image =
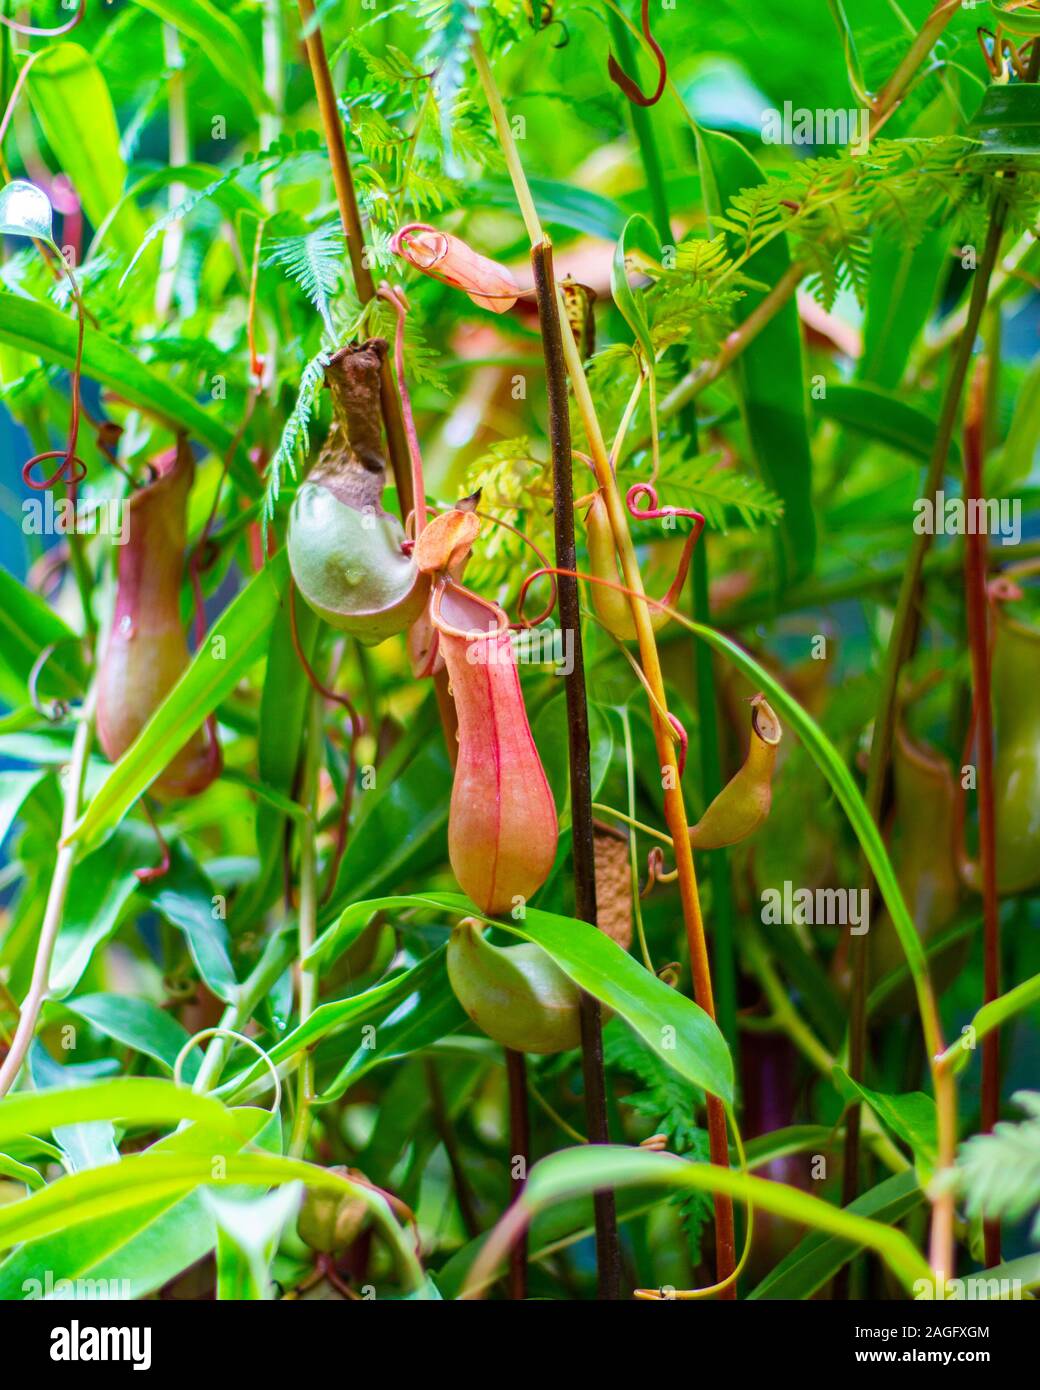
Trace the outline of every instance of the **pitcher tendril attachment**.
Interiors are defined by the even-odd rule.
[[[659,519],[673,524],[677,517],[691,518],[695,525],[685,540],[674,579],[660,602],[651,613],[651,624],[656,634],[670,621],[667,609],[675,607],[686,580],[694,548],[704,528],[706,518],[693,508],[660,507],[655,488],[649,482],[639,482],[629,488],[626,498],[628,510],[634,519]],[[586,513],[586,538],[591,573],[606,582],[618,577],[616,550],[605,499],[597,490]],[[606,586],[593,588],[592,605],[599,622],[618,640],[633,641],[637,635],[631,605],[621,592],[613,591],[608,582]],[[635,504],[644,497],[648,505],[642,510]]]
[[[631,516],[637,520],[668,520],[680,517],[692,519],[694,523],[691,544],[696,543],[706,524],[704,515],[695,509],[659,504],[656,489],[649,483],[641,482],[631,485],[626,494],[626,506]],[[638,503],[640,498],[646,498],[646,505],[639,508]]]
[[[296,584],[291,583],[288,597],[291,638],[295,654],[311,687],[326,700],[339,705],[346,711],[350,721],[348,767],[337,820],[335,846],[327,869],[327,882],[321,901],[327,902],[334,889],[340,864],[345,853],[357,766],[357,741],[364,729],[364,724],[349,696],[328,687],[319,678],[307,658],[300,641],[296,608]]]
[[[394,309],[397,320],[394,344],[394,369],[412,470],[412,484],[415,512],[412,534],[415,539],[420,535],[426,524],[426,501],[423,462],[406,378],[404,354],[404,335],[406,318],[410,306],[403,289],[399,286],[393,288],[383,282],[376,293]]]
[[[147,797],[141,797],[141,808],[154,834],[161,851],[161,860],[158,866],[140,868],[133,871],[135,879],[144,884],[154,882],[166,876],[169,872],[171,865],[169,846],[162,832],[154,813],[148,803]]]
[[[675,882],[678,877],[678,870],[665,871],[664,866],[665,862],[664,853],[660,846],[652,846],[647,854],[647,880],[639,895],[641,900],[647,899],[657,884],[669,884]]]
[[[87,464],[76,454],[81,416],[80,391],[85,328],[84,308],[79,285],[72,271],[56,246],[52,246],[72,287],[77,310],[77,340],[74,363],[70,379],[71,403],[67,445],[65,449],[42,451],[26,461],[22,468],[22,480],[25,485],[36,491],[47,491],[63,480],[69,488],[70,499],[74,501],[77,487],[87,476]],[[39,480],[33,478],[33,469],[51,459],[62,459],[61,465],[50,475]]]
[[[646,109],[657,104],[664,92],[668,76],[666,59],[662,49],[654,38],[650,28],[649,9],[649,0],[642,0],[641,11],[641,26],[644,40],[656,59],[658,70],[657,86],[651,95],[644,94],[638,83],[626,74],[611,53],[608,59],[608,71],[612,81],[623,91],[630,101]]]

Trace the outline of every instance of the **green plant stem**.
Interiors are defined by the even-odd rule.
[[[636,932],[642,958],[647,970],[653,972],[653,963],[648,947],[640,897],[640,878],[637,835],[633,834],[629,837],[629,858],[632,902]],[[634,830],[639,828],[635,818],[636,802],[634,755],[630,714],[627,707],[621,707],[618,712],[623,726],[625,750],[626,783],[628,811],[628,823]]]
[[[898,684],[902,667],[913,649],[918,621],[918,604],[923,564],[933,537],[924,532],[915,535],[902,580],[886,656],[874,726],[865,796],[867,807],[876,826],[881,823],[896,720]],[[923,495],[933,497],[941,486],[974,344],[986,302],[990,277],[996,262],[1007,211],[1006,200],[998,193],[992,212],[984,251],[973,282],[968,316],[950,370]],[[851,992],[848,1062],[849,1075],[856,1081],[863,1081],[866,1049],[867,936],[855,936],[850,949]],[[860,1105],[854,1104],[848,1112],[843,1179],[843,1205],[848,1205],[859,1192],[858,1153]],[[947,1115],[941,1118],[940,1168],[953,1163],[957,1136]],[[948,1275],[952,1259],[952,1205],[933,1219],[933,1235],[938,1224],[941,1241],[951,1254],[942,1261]],[[944,1102],[949,1102],[947,1077],[940,1084]],[[934,1057],[937,1049],[929,1048],[929,1057]],[[847,1271],[837,1285],[840,1292]]]
[[[316,941],[318,904],[317,827],[317,800],[323,741],[322,698],[317,691],[310,691],[310,704],[304,749],[304,764],[300,802],[308,817],[295,823],[300,842],[299,865],[298,949],[300,959],[298,993],[299,1024],[303,1025],[313,1011],[317,998],[318,976],[316,967],[305,968],[302,962]],[[303,1055],[298,1072],[296,1113],[289,1148],[290,1156],[303,1157],[309,1132],[314,1091],[313,1058],[309,1048]]]
[[[475,1239],[480,1233],[480,1223],[472,1190],[467,1177],[436,1064],[432,1058],[428,1058],[425,1067],[427,1086],[430,1098],[434,1126],[446,1154],[451,1171],[462,1224],[470,1239]]]
[[[61,924],[78,846],[66,841],[78,819],[86,768],[93,736],[96,687],[92,684],[78,713],[78,722],[65,781],[60,844],[58,850],[37,945],[29,990],[21,1006],[17,1026],[7,1055],[0,1070],[0,1098],[8,1093],[16,1080],[32,1040],[42,1007],[48,995],[51,963]]]
[[[220,1034],[228,1032],[238,1032],[251,1017],[260,1002],[271,990],[297,954],[296,933],[284,928],[268,939],[260,959],[241,986],[232,1002],[227,1005],[218,1026],[219,1033],[215,1034],[206,1050],[192,1089],[198,1092],[206,1092],[215,1084],[223,1068],[229,1048],[228,1039]]]
[[[881,89],[875,101],[871,115],[871,137],[875,134],[894,112],[903,99],[918,69],[927,57],[932,47],[950,22],[956,12],[962,8],[962,0],[937,0],[936,4],[892,75]]]
[[[740,1074],[740,1034],[737,1025],[737,977],[733,898],[730,859],[725,849],[708,853],[708,869],[712,890],[712,925],[714,980],[719,1024],[733,1056],[735,1073]],[[716,695],[711,653],[701,642],[694,649],[700,758],[699,777],[702,806],[709,806],[722,788],[722,780]],[[650,194],[656,231],[663,245],[673,243],[671,217],[660,156],[649,112],[630,101],[628,108]],[[706,539],[693,549],[691,585],[692,617],[710,625],[709,578]],[[692,399],[679,407],[679,429],[689,456],[695,457],[699,449],[696,407]],[[609,14],[612,37],[623,69],[632,69],[632,43],[627,29],[613,10]],[[697,150],[691,137],[694,158]]]
[[[281,135],[284,121],[285,83],[284,38],[282,11],[282,0],[263,0],[262,31],[263,79],[265,93],[270,103],[270,110],[261,112],[259,119],[260,147],[265,150]],[[262,201],[268,212],[273,214],[277,205],[277,176],[273,173],[262,175],[260,183]]]
[[[702,392],[719,379],[789,301],[807,270],[802,262],[793,262],[778,282],[734,331],[727,336],[719,353],[714,359],[700,364],[684,376],[660,403],[658,414],[661,422],[678,412],[697,398]],[[645,447],[647,440],[640,440],[635,448]]]
[[[557,580],[561,626],[572,640],[572,667],[564,679],[568,721],[568,746],[576,916],[595,925],[597,913],[588,713],[577,580],[562,574]],[[555,558],[558,568],[573,571],[576,567],[572,451],[562,327],[550,242],[542,238],[531,250],[546,373],[553,480]],[[609,1143],[600,1002],[583,990],[581,997],[581,1040],[587,1128],[592,1143]],[[594,1195],[599,1296],[610,1301],[620,1298],[621,1260],[614,1195],[609,1191]],[[520,1287],[519,1271],[514,1269],[514,1287]]]
[[[168,137],[168,163],[172,168],[186,165],[190,159],[190,144],[186,86],[183,55],[177,30],[165,23],[162,30],[164,61],[168,74],[166,85]],[[173,299],[177,267],[180,259],[184,237],[184,220],[178,217],[167,228],[164,234],[160,268],[156,283],[155,302],[156,319],[161,323],[168,316]],[[183,184],[172,183],[168,192],[168,210],[173,211],[184,199],[188,191]]]

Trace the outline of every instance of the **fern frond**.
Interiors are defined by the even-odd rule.
[[[301,377],[296,403],[284,426],[279,444],[268,466],[267,483],[262,511],[262,520],[265,548],[267,529],[273,517],[280,493],[283,470],[287,469],[295,480],[297,473],[297,463],[305,462],[310,446],[310,424],[316,400],[324,382],[324,373],[332,355],[323,348],[305,367]]]
[[[264,267],[279,266],[297,283],[323,318],[330,337],[336,336],[331,314],[331,301],[341,283],[345,242],[338,223],[329,222],[301,235],[278,238],[271,243],[270,253],[263,261]]]
[[[489,0],[420,0],[420,12],[433,36],[424,50],[421,61],[436,68],[433,89],[440,117],[441,136],[446,165],[450,174],[459,173],[452,134],[456,103],[465,84],[473,38],[479,31],[481,10],[485,9]]]

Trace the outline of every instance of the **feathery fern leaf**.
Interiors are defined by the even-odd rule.
[[[278,265],[298,284],[321,315],[330,336],[335,336],[331,313],[331,301],[341,283],[345,244],[342,232],[337,222],[328,222],[304,234],[279,238],[272,242],[269,256],[264,261],[264,266]]]

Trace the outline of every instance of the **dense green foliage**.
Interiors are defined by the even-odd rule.
[[[109,1279],[118,1296],[390,1298],[597,1297],[593,1191],[614,1191],[622,1290],[703,1289],[731,1272],[713,1231],[735,1209],[740,1298],[912,1297],[930,1277],[1008,1268],[1018,1297],[1039,1283],[1040,774],[1038,551],[1040,96],[1030,64],[1040,7],[738,0],[650,7],[669,82],[657,105],[635,105],[608,74],[608,53],[649,93],[657,76],[633,0],[319,0],[88,1],[81,23],[50,37],[0,29],[0,356],[0,1063],[0,1298],[25,1298],[34,1279]],[[463,582],[519,624],[521,585],[557,553],[550,409],[523,200],[527,186],[583,330],[584,380],[568,360],[578,567],[608,584],[580,583],[600,929],[581,919],[582,791],[570,781],[567,680],[546,661],[520,661],[523,700],[559,822],[553,869],[510,915],[467,901],[451,824],[455,730],[448,682],[413,674],[405,632],[371,647],[319,620],[293,586],[285,538],[305,475],[345,438],[334,377],[344,346],[386,339],[387,511],[397,516],[412,475],[399,410],[414,410],[431,516],[468,497],[482,519]],[[528,944],[561,998],[601,1001],[608,1148],[584,1143],[601,1119],[580,1048],[509,1053],[468,1019],[447,971],[449,933],[466,916],[490,923],[497,948]],[[104,654],[162,605],[121,615],[144,503],[170,476],[179,439],[187,538],[170,571],[159,540],[139,559],[157,593],[167,570],[161,660],[189,632],[192,656],[157,693],[129,663],[111,687]],[[448,233],[513,275],[519,298],[495,314],[391,244],[410,222]],[[668,835],[698,822],[727,783],[746,826],[693,858],[714,987],[714,1011],[698,974],[700,920]],[[610,595],[635,627],[627,554],[653,597],[676,577],[695,512],[706,522],[672,617],[654,636],[609,626]],[[980,579],[955,508],[977,463],[993,510]],[[731,781],[760,737],[758,692],[784,732],[753,789]],[[598,568],[585,513],[611,474],[620,500]],[[987,793],[979,674],[992,666],[996,764]],[[500,1276],[518,1210],[530,1217],[526,1272]],[[55,28],[51,5],[0,3],[0,14]],[[987,827],[995,822],[998,893],[983,893]],[[522,602],[532,617],[555,596],[543,575]],[[193,755],[198,784],[171,794],[168,778]],[[132,732],[112,751],[112,687]],[[315,99],[324,52],[336,109]],[[340,131],[360,222],[345,207]],[[80,503],[80,534],[61,525],[68,498]],[[538,625],[569,639],[558,607]],[[407,309],[372,288],[403,286]]]

